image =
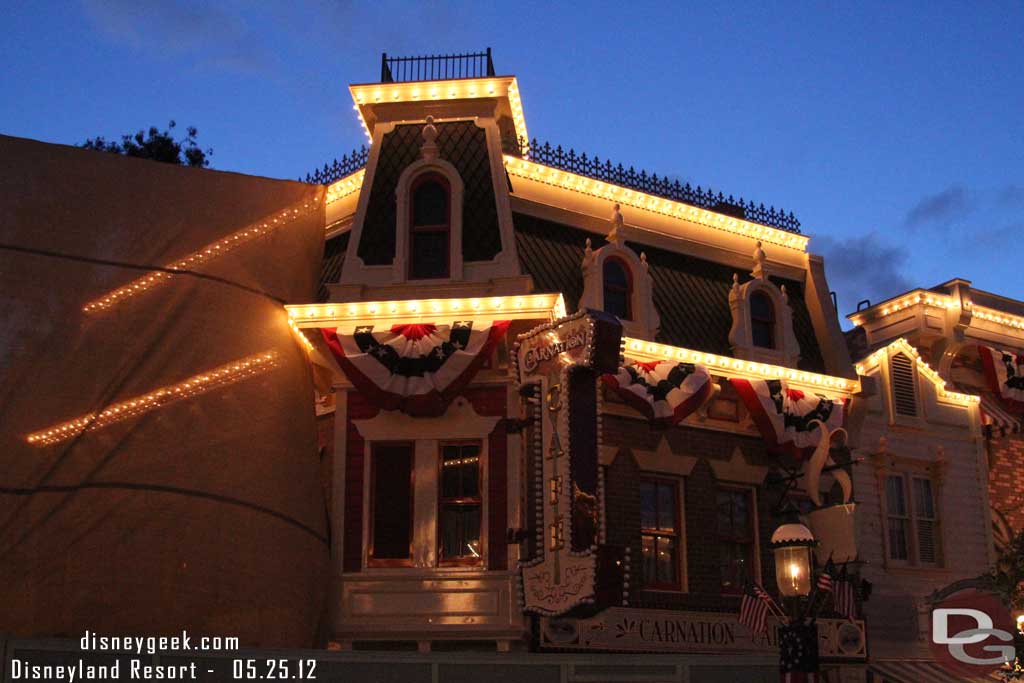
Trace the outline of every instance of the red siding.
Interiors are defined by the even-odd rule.
[[[504,420],[501,420],[489,437],[488,446],[488,514],[487,527],[488,569],[501,570],[507,569],[507,553],[506,532],[508,525],[507,513],[508,503],[507,476],[507,435]],[[506,417],[507,400],[506,387],[470,389],[464,392],[476,412],[481,415]]]
[[[344,568],[345,572],[357,572],[361,570],[363,543],[363,483],[365,442],[353,424],[353,420],[372,418],[378,413],[377,409],[355,392],[350,392],[348,396],[345,492]]]

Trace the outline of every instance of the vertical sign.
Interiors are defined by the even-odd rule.
[[[613,372],[618,368],[621,349],[621,326],[616,319],[601,312],[586,310],[537,328],[519,337],[514,356],[517,380],[533,421],[528,457],[532,459],[532,480],[535,522],[535,550],[532,559],[522,564],[524,610],[547,616],[561,615],[581,604],[592,603],[595,590],[597,548],[603,503],[598,496],[599,405],[597,379],[602,372]]]

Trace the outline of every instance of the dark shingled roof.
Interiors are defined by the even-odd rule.
[[[470,121],[455,121],[435,124],[438,130],[437,142],[440,157],[453,165],[463,180],[464,187],[463,210],[463,259],[467,262],[491,260],[501,251],[501,240],[485,130]],[[360,257],[366,265],[390,264],[394,258],[396,219],[396,187],[403,169],[420,158],[423,124],[398,125],[383,138],[370,192],[366,216],[358,249]]]
[[[646,253],[653,284],[653,298],[661,318],[661,328],[656,340],[664,343],[722,355],[731,354],[727,335],[731,327],[731,314],[728,301],[734,267],[638,243],[628,242],[633,251]],[[585,240],[589,237],[595,250],[606,243],[603,236],[580,229],[518,213],[514,217],[518,253],[522,269],[532,276],[537,291],[563,293],[568,311],[576,310],[582,293],[581,262],[584,254]],[[772,277],[774,283],[786,286],[793,315],[794,332],[801,349],[799,368],[814,372],[825,372],[825,365],[804,298],[804,288],[802,282]],[[740,273],[741,281],[750,280],[749,273]]]
[[[340,276],[351,232],[347,231],[325,241],[323,259],[321,263],[320,286],[318,296],[318,302],[325,302],[329,299],[328,283],[337,283]]]

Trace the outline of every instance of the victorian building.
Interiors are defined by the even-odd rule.
[[[872,625],[872,663],[898,681],[912,671],[930,672],[941,681],[941,671],[934,668],[935,649],[931,648],[931,610],[949,598],[986,587],[981,578],[994,565],[997,554],[1021,528],[1021,416],[1024,412],[1021,359],[1024,346],[1024,304],[973,288],[968,280],[955,279],[929,289],[912,290],[875,305],[868,304],[848,317],[857,327],[847,334],[859,375],[874,379],[878,389],[867,403],[857,454],[866,462],[855,470],[860,558],[867,562],[862,573],[873,585],[872,599],[865,606],[866,617]]]
[[[758,635],[736,622],[742,591],[755,582],[775,592],[776,572],[770,541],[786,507],[800,510],[822,540],[817,562],[854,560],[851,464],[845,432],[865,389],[850,360],[819,256],[812,254],[794,216],[529,140],[517,78],[495,75],[488,54],[480,67],[448,79],[454,60],[384,60],[381,81],[349,88],[371,144],[313,179],[327,184],[327,238],[320,300],[288,307],[293,325],[308,341],[317,379],[323,458],[330,477],[332,553],[330,638],[338,649],[460,649],[484,642],[500,651],[675,653],[694,680],[776,680],[779,654],[773,631]],[[840,617],[827,597],[820,601],[819,646],[829,680],[863,681],[868,645],[863,620]],[[412,67],[413,81],[398,71]]]

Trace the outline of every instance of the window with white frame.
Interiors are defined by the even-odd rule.
[[[906,473],[891,473],[886,476],[885,488],[887,556],[890,561],[925,566],[941,566],[938,508],[933,481],[929,477]]]
[[[447,443],[441,445],[441,464],[438,526],[439,558],[440,564],[478,564],[482,563],[481,530],[482,504],[481,447],[479,442]]]

